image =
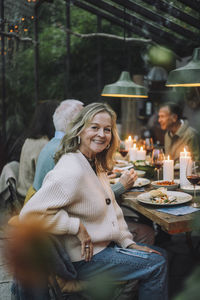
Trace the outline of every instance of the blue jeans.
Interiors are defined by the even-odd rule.
[[[110,281],[116,282],[118,281],[139,280],[139,300],[168,300],[168,293],[167,264],[165,250],[152,246],[150,247],[161,252],[162,256],[157,254],[131,249],[125,249],[121,248],[116,245],[111,244],[98,254],[94,255],[90,262],[81,261],[73,263],[78,273],[78,278],[83,280],[89,280],[104,273]]]

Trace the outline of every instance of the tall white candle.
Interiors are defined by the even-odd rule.
[[[137,159],[137,151],[138,151],[135,143],[134,143],[132,148],[130,148],[129,153],[129,160],[132,161],[136,161]]]
[[[129,151],[129,150],[132,146],[133,144],[133,140],[131,136],[129,136],[128,139],[125,140],[125,149]]]
[[[146,158],[146,150],[143,150],[143,147],[141,147],[140,150],[137,151],[137,160],[145,160]]]
[[[191,156],[191,153],[186,150],[186,149],[185,147],[183,152],[180,152],[180,157],[182,157],[183,155],[183,157],[187,156]]]
[[[191,156],[188,154],[191,154],[184,149],[184,155],[181,151],[180,156],[180,185],[181,187],[187,185],[189,185],[190,184],[188,180],[187,179],[186,174],[186,170],[188,165],[191,165]]]
[[[168,159],[163,161],[163,180],[171,181],[174,180],[174,161],[169,159],[169,155],[168,158]]]

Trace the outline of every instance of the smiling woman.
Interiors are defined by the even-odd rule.
[[[106,172],[113,166],[112,158],[118,145],[118,136],[116,128],[116,114],[108,105],[100,103],[93,103],[83,108],[72,122],[61,144],[61,148],[56,154],[57,162],[55,168],[46,175],[42,186],[26,204],[21,211],[20,216],[21,222],[38,219],[43,219],[45,230],[58,236],[62,236],[65,247],[74,266],[77,271],[79,279],[86,280],[93,285],[91,289],[95,290],[94,286],[95,282],[104,288],[105,281],[94,280],[104,275],[112,288],[118,282],[139,279],[141,284],[139,288],[140,298],[144,300],[149,299],[149,293],[154,300],[167,300],[167,269],[164,251],[159,248],[146,246],[135,243],[126,223],[121,209],[116,201],[108,180]],[[89,287],[88,294],[92,292]]]

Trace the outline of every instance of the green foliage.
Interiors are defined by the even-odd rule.
[[[93,101],[102,100],[99,95],[104,84],[113,82],[117,80],[122,70],[127,67],[133,73],[144,73],[144,64],[141,57],[141,53],[146,47],[129,43],[130,62],[127,61],[128,53],[125,48],[124,42],[115,39],[99,38],[101,42],[101,57],[102,79],[102,86],[98,88],[98,57],[97,53],[98,43],[98,37],[86,38],[81,38],[71,34],[70,76],[67,88],[68,93],[66,94],[67,75],[66,68],[66,58],[67,54],[66,41],[66,0],[57,0],[50,3],[44,2],[39,9],[39,94],[40,100],[54,99],[61,100],[68,98],[80,99],[87,104]],[[13,140],[25,129],[28,124],[35,107],[35,87],[34,44],[30,43],[12,41],[13,54],[6,58],[6,81],[7,127],[9,139]],[[97,32],[97,17],[93,14],[71,5],[71,30],[78,33],[85,34]],[[102,20],[102,32],[116,35],[123,36],[123,31],[120,27],[112,25],[107,20]],[[28,36],[34,40],[33,21],[29,29]],[[113,108],[118,107],[113,103]]]

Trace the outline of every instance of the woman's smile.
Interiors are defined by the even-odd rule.
[[[110,115],[106,112],[102,112],[97,114],[96,114],[91,121],[88,127],[83,130],[80,135],[81,142],[80,145],[80,150],[83,154],[89,158],[93,157],[98,153],[102,152],[110,143],[112,136],[112,130],[111,132],[112,124]]]

